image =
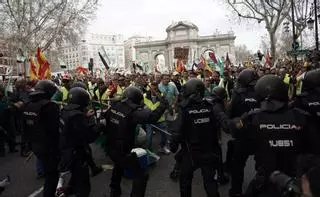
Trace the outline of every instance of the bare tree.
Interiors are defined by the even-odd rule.
[[[294,0],[294,13],[295,17],[294,18],[294,22],[293,20],[291,12],[290,13],[287,17],[288,21],[296,23],[295,24],[295,33],[297,38],[301,36],[302,32],[306,29],[307,25],[307,21],[310,17],[310,14],[313,12],[310,12],[310,10],[312,6],[312,1],[310,0]]]
[[[235,54],[235,58],[237,63],[242,63],[246,61],[248,56],[250,56],[252,54],[250,50],[248,50],[246,45],[238,45],[236,46],[235,47],[235,51],[234,49]]]
[[[279,37],[277,44],[277,51],[279,52],[278,55],[285,55],[292,47],[292,35],[290,34],[287,33],[289,32],[284,32],[279,30],[276,35],[277,35],[278,39]]]
[[[276,52],[275,56],[272,56],[274,60],[275,60],[284,55],[286,55],[287,51],[291,49],[292,45],[292,36],[289,32],[285,32],[281,30],[283,29],[279,29],[275,34],[276,42],[276,48],[277,54]],[[261,37],[261,50],[263,54],[266,54],[267,51],[270,51],[270,42],[269,37],[267,34]]]
[[[237,13],[239,17],[247,19],[256,20],[258,21],[258,23],[264,22],[269,36],[271,53],[272,56],[275,57],[276,51],[276,32],[284,20],[288,17],[290,9],[290,0],[223,0],[231,7],[233,11]]]
[[[51,47],[58,46],[64,41],[73,41],[77,40],[78,36],[84,31],[89,20],[93,18],[98,5],[98,0],[49,0],[51,1],[43,0],[0,0],[0,28],[1,36],[7,39],[16,49],[20,48],[24,51],[33,52],[36,47],[40,47],[44,50],[50,49]]]

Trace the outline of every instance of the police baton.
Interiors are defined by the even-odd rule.
[[[169,136],[172,136],[172,134],[167,131],[160,128],[152,124],[151,125],[152,127],[165,134]]]

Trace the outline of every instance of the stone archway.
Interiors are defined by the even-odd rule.
[[[168,70],[166,63],[166,57],[164,53],[162,52],[158,52],[160,53],[156,53],[154,56],[154,60],[155,64],[153,65],[157,65],[157,69],[158,68],[160,72],[164,72],[164,71]]]
[[[215,54],[216,54],[216,53],[213,48],[206,48],[202,50],[201,51],[201,56],[202,54],[205,58],[209,58],[209,53],[212,52]]]

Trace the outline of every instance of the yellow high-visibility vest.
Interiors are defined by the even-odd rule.
[[[115,96],[118,100],[119,99],[122,97],[124,90],[124,89],[119,86],[117,86],[117,91]]]
[[[286,74],[283,80],[283,82],[289,85],[290,81],[290,77],[289,74]]]
[[[86,90],[89,95],[90,100],[92,100],[93,97],[88,90]]]
[[[293,94],[293,88],[291,84],[290,83],[290,78],[289,74],[286,74],[283,80],[283,82],[287,84],[288,86],[288,94],[289,98],[292,98]]]
[[[90,80],[88,83],[88,89],[91,96],[94,96],[94,91],[95,85],[92,84]]]
[[[296,95],[300,95],[302,91],[303,83],[302,79],[301,81],[300,79],[299,81],[297,81],[296,91]]]
[[[107,89],[102,95],[101,97],[100,92],[98,88],[95,92],[95,94],[100,102],[100,99],[102,101],[106,101],[108,98],[108,94],[109,96],[108,91]]]
[[[159,107],[160,106],[160,102],[159,101],[155,103],[154,103],[149,99],[146,97],[146,94],[144,94],[144,100],[145,108],[150,109],[152,111],[153,111]],[[165,118],[163,114],[158,121],[158,122],[162,122],[165,121]]]
[[[183,85],[189,80],[184,79],[182,79],[182,85]]]
[[[60,88],[60,90],[62,94],[62,102],[63,102],[67,101],[68,97],[68,93],[69,93],[67,89],[63,86],[63,87]]]

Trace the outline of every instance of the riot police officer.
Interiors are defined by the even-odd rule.
[[[294,105],[294,107],[296,107],[304,110],[311,114],[310,121],[311,121],[318,124],[311,124],[314,125],[319,125],[320,117],[320,69],[316,69],[308,72],[305,75],[303,82],[302,94],[298,95],[295,100]],[[315,143],[311,143],[318,145],[312,148],[315,154],[320,155],[320,148],[317,142],[316,142],[319,138],[320,136],[319,131],[320,127],[318,126],[313,130],[316,131],[311,134],[314,136],[310,137],[315,140]]]
[[[255,96],[254,87],[258,77],[253,69],[245,69],[240,72],[237,80],[237,84],[232,96],[231,102],[229,108],[229,117],[232,118],[239,117],[245,113],[251,110],[260,107]],[[231,197],[234,196],[240,196],[242,193],[242,187],[244,176],[244,168],[247,160],[250,154],[252,154],[251,149],[248,145],[252,143],[248,139],[245,132],[243,132],[242,135],[237,136],[235,139],[228,143],[229,147],[234,147],[234,152],[228,154],[232,154],[232,162],[231,173],[232,179],[231,184],[231,188],[229,192]]]
[[[211,96],[207,99],[213,104],[213,108],[215,111],[220,113],[220,120],[222,116],[223,119],[228,119],[227,115],[225,113],[226,108],[225,106],[226,100],[228,96],[226,89],[220,86],[216,86],[218,87],[213,88]],[[218,132],[219,142],[220,140],[219,153],[219,163],[217,171],[218,177],[217,175],[218,180],[217,178],[219,184],[222,185],[228,184],[229,180],[229,178],[225,173],[223,162],[223,157],[221,145],[222,141],[222,135],[221,128],[220,128],[220,132]],[[229,130],[225,130],[226,134],[227,133],[231,132]],[[230,129],[225,127],[227,126],[221,126],[225,129]]]
[[[132,86],[125,89],[122,99],[112,104],[111,108],[106,112],[105,116],[108,134],[108,154],[114,163],[110,186],[111,190],[110,197],[117,197],[121,195],[121,190],[120,185],[122,176],[124,172],[124,168],[130,168],[135,176],[133,182],[131,194],[132,197],[144,197],[148,177],[147,173],[138,166],[136,155],[130,153],[134,146],[135,136],[135,131],[137,124],[149,124],[156,123],[163,114],[168,105],[165,99],[160,99],[160,106],[153,111],[143,108],[143,95],[140,89]]]
[[[288,107],[288,88],[284,82],[278,77],[274,75],[266,75],[259,79],[255,87],[257,97],[261,102],[261,107],[257,110],[249,112],[247,116],[243,116],[242,121],[238,121],[243,128],[234,132],[235,137],[239,134],[242,135],[242,132],[246,132],[255,144],[250,147],[254,150],[254,154],[256,162],[256,175],[248,188],[246,195],[255,197],[260,195],[271,196],[275,196],[268,182],[269,177],[273,171],[280,171],[292,177],[295,177],[296,173],[295,165],[298,157],[301,153],[309,152],[308,144],[310,143],[308,134],[310,130],[308,127],[308,122],[309,114],[301,110]],[[269,195],[264,195],[270,193]]]
[[[31,150],[43,164],[45,180],[43,196],[48,197],[54,197],[57,184],[58,180],[58,174],[57,167],[60,153],[59,152],[59,106],[55,103],[50,100],[52,96],[53,96],[57,89],[55,85],[52,81],[46,80],[42,80],[36,84],[34,92],[30,92],[30,101],[25,106],[23,114],[24,116],[24,130],[26,138],[31,144]]]
[[[175,153],[180,145],[182,150],[182,158],[180,174],[180,193],[181,197],[191,197],[192,191],[191,193],[193,173],[196,169],[201,168],[205,189],[209,197],[214,197],[219,196],[217,184],[216,180],[214,179],[215,171],[218,167],[219,163],[219,145],[217,120],[219,122],[219,114],[214,109],[212,104],[206,100],[203,99],[205,90],[205,84],[199,79],[194,78],[189,80],[182,88],[182,100],[179,105],[178,117],[176,119],[173,123],[171,130],[173,135],[171,144],[170,145],[171,151]]]
[[[90,183],[88,161],[88,147],[90,143],[94,142],[99,135],[99,129],[94,118],[94,112],[91,110],[87,110],[90,99],[89,93],[81,87],[76,87],[69,90],[68,103],[61,111],[60,127],[61,131],[60,138],[61,160],[59,164],[59,170],[64,177],[69,171],[71,174],[71,178],[67,189],[62,192],[63,188],[57,187],[57,193],[61,195],[64,191],[66,195],[72,193],[79,197],[85,197],[90,195]]]
[[[88,146],[88,164],[91,170],[91,176],[95,176],[101,173],[104,170],[101,167],[97,166],[93,159],[92,154],[91,148],[92,147]],[[71,85],[71,89],[77,87],[81,88],[85,90],[88,92],[89,96],[90,96],[90,95],[89,91],[87,91],[87,87],[86,84],[80,81],[76,81],[78,82],[75,82]]]

